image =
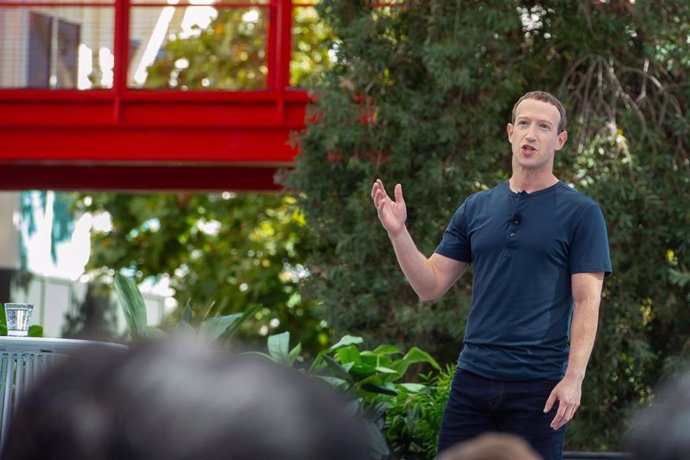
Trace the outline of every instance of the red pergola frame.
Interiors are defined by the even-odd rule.
[[[47,90],[25,89],[0,90],[0,190],[50,189],[55,190],[233,190],[270,191],[280,189],[272,178],[278,168],[291,165],[297,150],[288,144],[290,133],[304,128],[305,108],[310,99],[306,90],[289,89],[289,66],[291,57],[293,4],[291,0],[271,0],[267,4],[233,3],[232,7],[259,7],[268,9],[267,89],[258,91],[171,90],[141,90],[127,87],[127,69],[129,41],[129,15],[131,6],[166,6],[165,3],[132,3],[128,0],[115,0],[113,88],[106,90]],[[113,7],[113,3],[57,3],[40,3],[41,6],[88,6]],[[0,7],[27,7],[27,3],[1,3]]]

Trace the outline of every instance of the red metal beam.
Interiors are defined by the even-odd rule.
[[[11,163],[0,166],[0,191],[36,189],[71,191],[180,191],[184,190],[207,191],[250,191],[254,192],[281,190],[273,180],[278,167],[257,167],[217,164],[210,166],[184,164],[180,165],[111,164],[21,163]]]
[[[67,96],[36,99],[16,97],[17,90],[12,98],[3,99],[0,91],[0,130],[9,131],[19,128],[37,128],[36,134],[41,135],[39,128],[48,127],[113,127],[140,128],[168,126],[172,129],[187,126],[199,126],[237,128],[283,128],[287,132],[304,126],[305,107],[310,99],[305,91],[285,93],[281,95],[257,92],[234,100],[227,96],[241,96],[235,93],[209,93],[197,92],[189,97],[184,93],[168,91],[162,92],[129,91],[121,98],[112,97],[111,93],[102,95],[77,92],[71,97]],[[0,159],[5,158],[0,144]],[[49,94],[54,97],[60,94]]]
[[[88,129],[76,128],[42,128],[40,136],[30,129],[18,129],[12,132],[2,133],[3,150],[7,152],[0,161],[1,168],[10,163],[29,161],[38,163],[83,162],[110,164],[115,163],[157,162],[181,164],[186,163],[200,164],[213,163],[262,165],[291,164],[297,152],[288,145],[287,134],[284,130],[258,129],[216,129],[200,127],[193,132],[188,129],[152,128],[131,130],[123,129],[106,129],[92,127]]]

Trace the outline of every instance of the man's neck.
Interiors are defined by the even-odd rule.
[[[559,179],[551,173],[547,174],[540,174],[536,175],[527,173],[515,173],[515,171],[509,181],[509,186],[512,191],[517,193],[521,192],[532,193],[545,189],[554,185],[558,182]]]

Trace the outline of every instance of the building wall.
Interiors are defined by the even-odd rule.
[[[0,269],[15,269],[19,268],[19,234],[17,230],[17,223],[19,207],[19,193],[15,192],[0,192]]]

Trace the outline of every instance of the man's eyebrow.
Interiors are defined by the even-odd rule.
[[[517,116],[516,118],[516,122],[520,120],[526,120],[531,121],[532,119],[532,117],[531,117],[523,115],[521,116]],[[545,123],[551,126],[553,126],[553,124],[550,120],[544,119],[537,119],[537,122],[541,123]]]

